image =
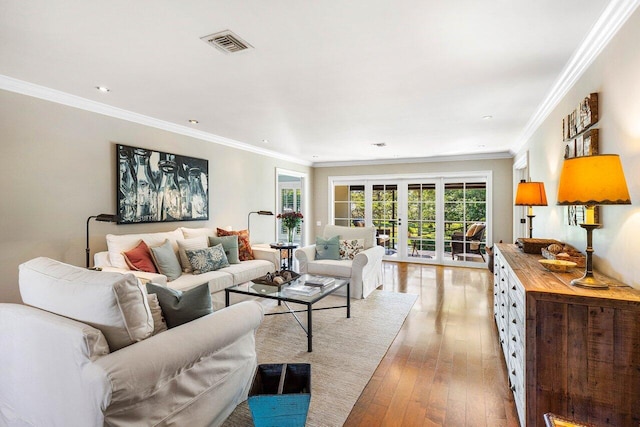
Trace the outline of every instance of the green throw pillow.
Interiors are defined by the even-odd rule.
[[[204,316],[213,312],[211,296],[207,282],[189,290],[183,292],[162,286],[149,283],[146,285],[148,294],[156,294],[168,328],[172,328]]]
[[[168,281],[174,280],[180,277],[182,273],[182,268],[171,243],[168,239],[161,245],[156,247],[150,247],[150,249],[154,262],[160,273],[166,276]]]
[[[340,260],[340,251],[339,236],[335,236],[328,239],[325,239],[321,237],[316,237],[316,254],[315,259]]]
[[[217,270],[221,268],[229,266],[229,264],[222,245],[218,243],[218,245],[204,249],[185,250],[186,255],[191,265],[194,274],[200,274]]]
[[[215,246],[222,243],[223,248],[229,264],[236,264],[240,263],[239,258],[238,239],[238,235],[231,235],[227,236],[221,236],[219,237],[209,236],[209,246]]]

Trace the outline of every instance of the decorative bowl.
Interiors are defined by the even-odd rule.
[[[562,260],[552,259],[540,259],[539,262],[546,269],[553,272],[566,272],[577,266],[576,262]]]

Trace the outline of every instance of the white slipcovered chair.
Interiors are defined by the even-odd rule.
[[[337,235],[343,240],[354,239],[364,239],[364,250],[359,253],[351,260],[342,259],[338,260],[316,259],[316,247],[312,245],[300,248],[295,251],[295,256],[298,261],[300,273],[305,273],[344,277],[350,278],[351,298],[365,298],[382,283],[382,258],[385,252],[383,247],[376,244],[376,227],[350,227],[330,225],[326,225],[322,234],[323,238],[328,239]]]
[[[37,258],[20,266],[19,283],[22,298],[26,304],[0,304],[0,426],[183,426],[219,426],[247,395],[256,367],[255,332],[264,317],[261,305],[254,301],[243,302],[154,335],[154,324],[144,290],[132,274],[89,271],[45,258]]]

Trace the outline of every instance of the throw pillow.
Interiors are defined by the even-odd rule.
[[[104,271],[100,272],[69,265],[48,258],[40,257],[19,265],[19,285],[21,297],[24,303],[89,325],[101,331],[112,352],[151,336],[154,326],[146,295],[135,276],[131,273],[124,274]]]
[[[321,237],[316,237],[316,252],[315,259],[340,260],[339,241],[339,236],[335,236],[328,239],[325,239]]]
[[[158,272],[154,264],[149,248],[145,242],[142,239],[135,247],[123,253],[124,259],[131,270],[153,273],[157,273]]]
[[[159,333],[167,330],[167,326],[163,316],[161,308],[156,294],[147,294],[147,297],[154,324],[153,336]]]
[[[238,242],[239,260],[242,261],[253,260],[254,258],[253,252],[250,245],[250,240],[248,230],[233,231],[229,231],[219,228],[218,227],[216,231],[218,236],[223,236],[238,235]]]
[[[186,291],[180,291],[166,287],[149,283],[147,287],[148,294],[156,294],[168,328],[172,328],[204,316],[213,312],[210,290],[207,283],[195,287]]]
[[[339,241],[339,249],[340,259],[345,260],[353,260],[355,256],[360,252],[364,250],[364,239],[346,239]]]
[[[167,238],[162,245],[150,248],[154,262],[160,273],[166,276],[168,281],[171,281],[179,278],[182,273],[181,266],[170,242]]]
[[[480,224],[472,224],[468,229],[466,233],[466,237],[469,238],[473,236],[476,232],[479,225]]]
[[[238,238],[237,234],[232,236],[208,237],[210,246],[216,246],[214,245],[222,244],[223,247],[228,260],[229,264],[236,264],[240,263],[239,258]]]
[[[208,241],[206,236],[201,236],[193,238],[177,240],[178,247],[179,249],[178,254],[179,252],[180,263],[182,267],[182,271],[186,273],[192,273],[192,268],[188,258],[186,254],[186,250],[203,249],[208,248]]]
[[[194,274],[200,274],[217,270],[221,268],[229,266],[229,263],[225,254],[222,244],[218,244],[218,245],[204,249],[187,250],[186,254],[191,264]]]

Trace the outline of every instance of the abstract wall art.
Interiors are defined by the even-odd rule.
[[[119,224],[202,220],[209,220],[208,171],[208,160],[117,144],[117,199]]]

